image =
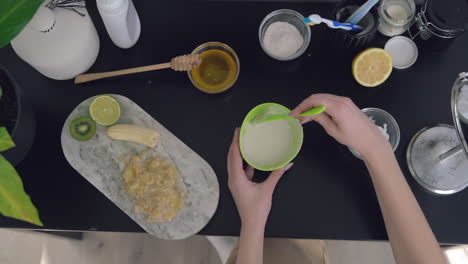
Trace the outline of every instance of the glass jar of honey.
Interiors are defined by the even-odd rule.
[[[233,86],[238,77],[240,69],[240,63],[237,55],[233,49],[227,45],[219,42],[208,42],[197,47],[191,54],[199,54],[202,59],[202,63],[196,68],[188,72],[189,78],[195,87],[204,92],[212,94],[224,92]]]

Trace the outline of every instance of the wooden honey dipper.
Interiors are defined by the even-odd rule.
[[[200,65],[202,60],[199,54],[190,54],[188,55],[184,55],[173,58],[170,62],[166,63],[145,66],[127,69],[107,72],[97,73],[92,73],[79,75],[75,77],[74,82],[76,84],[82,83],[105,78],[136,73],[157,70],[171,68],[176,71],[188,71],[194,69]]]

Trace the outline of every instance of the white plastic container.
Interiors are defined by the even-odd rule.
[[[111,39],[115,45],[121,48],[130,48],[136,43],[140,35],[141,29],[140,21],[132,0],[97,0],[97,7],[105,25],[107,31]]]

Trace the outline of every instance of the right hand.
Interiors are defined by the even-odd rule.
[[[354,104],[350,98],[337,96],[328,94],[314,94],[306,99],[289,114],[295,117],[301,113],[314,107],[321,106],[326,106],[326,110],[321,114],[315,116],[303,117],[298,117],[303,124],[313,120],[319,123],[325,129],[327,133],[341,143],[359,152],[365,158],[372,154],[373,150],[385,148],[391,150],[391,146],[389,142],[383,135],[372,121]]]

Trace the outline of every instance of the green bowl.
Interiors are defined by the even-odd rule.
[[[288,114],[292,111],[286,107],[279,104],[273,103],[265,103],[259,105],[255,107],[248,113],[243,122],[241,128],[240,133],[240,137],[239,141],[241,154],[246,162],[253,167],[258,170],[265,171],[272,171],[281,168],[285,166],[289,163],[296,157],[300,150],[302,146],[303,140],[303,128],[298,119],[287,119],[289,123],[291,129],[293,133],[293,141],[287,155],[285,155],[283,160],[279,160],[270,164],[261,164],[256,162],[248,157],[245,153],[244,136],[246,132],[247,124],[251,122],[258,117],[265,114],[273,112],[275,114]]]

